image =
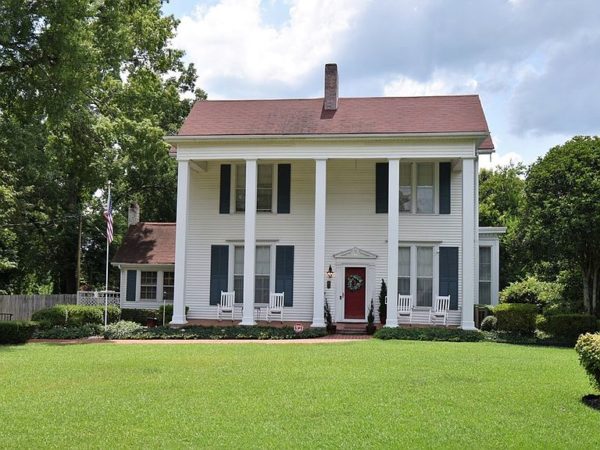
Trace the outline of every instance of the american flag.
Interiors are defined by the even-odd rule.
[[[110,197],[109,197],[107,209],[105,210],[103,214],[107,224],[107,228],[106,235],[108,241],[110,244],[113,240],[113,224],[112,207],[112,203]]]

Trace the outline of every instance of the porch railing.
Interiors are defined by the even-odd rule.
[[[115,291],[79,291],[77,294],[77,305],[98,306],[105,306],[105,298],[109,306],[112,305],[120,306],[120,293]]]

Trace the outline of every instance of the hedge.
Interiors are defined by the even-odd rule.
[[[557,314],[538,317],[537,326],[539,330],[551,335],[559,337],[572,338],[576,338],[580,335],[589,332],[593,332],[597,331],[597,320],[595,316],[584,314]]]
[[[494,313],[497,319],[497,330],[526,335],[531,335],[535,332],[536,326],[537,309],[536,305],[529,304],[509,303],[501,304],[494,308]]]
[[[374,337],[383,340],[391,340],[395,339],[400,340],[437,341],[468,342],[484,341],[484,335],[478,331],[474,331],[450,328],[430,327],[424,328],[382,328],[375,332]]]
[[[95,336],[102,336],[104,326],[97,324],[85,324],[81,326],[71,326],[67,327],[57,326],[47,329],[42,329],[38,330],[34,333],[33,337],[37,339],[80,339]]]
[[[184,328],[154,327],[156,328],[140,328],[136,327],[132,324],[121,322],[108,327],[105,333],[105,338],[156,340],[165,339],[255,339],[259,340],[268,339],[274,339],[278,340],[285,339],[312,338],[327,336],[326,328],[309,328],[300,333],[296,333],[292,327],[284,327],[280,328],[259,326],[233,326],[223,327],[213,326],[209,327],[197,326],[192,326]]]
[[[579,337],[575,349],[579,355],[579,359],[581,364],[587,372],[592,384],[596,389],[600,390],[600,333],[592,334],[588,333]]]
[[[157,310],[145,309],[121,309],[121,320],[124,321],[134,322],[142,325],[146,325],[148,318],[158,319],[158,314]]]
[[[36,322],[30,321],[0,321],[0,344],[18,344],[27,342],[32,336],[38,325]]]
[[[104,306],[64,305],[57,305],[50,308],[43,309],[36,312],[32,315],[32,320],[39,322],[40,329],[49,329],[56,326],[65,327],[76,327],[88,324],[104,324]],[[111,305],[108,308],[108,322],[110,323],[118,321],[122,312],[117,306]]]
[[[495,316],[491,315],[486,317],[485,317],[481,323],[480,327],[481,331],[495,331],[497,328],[497,319]]]
[[[533,304],[537,306],[539,313],[545,308],[550,305],[555,304],[561,301],[561,285],[557,283],[541,281],[534,277],[528,277],[526,279],[512,283],[500,292],[500,303],[518,303]]]

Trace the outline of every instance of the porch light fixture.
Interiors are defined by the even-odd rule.
[[[331,280],[334,276],[335,274],[332,269],[331,265],[330,264],[328,270],[326,273],[328,279],[327,282],[327,289],[330,289],[331,287]]]

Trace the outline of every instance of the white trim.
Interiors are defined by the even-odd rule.
[[[398,250],[399,228],[399,191],[400,159],[390,159],[388,163],[389,170],[388,181],[388,222],[387,226],[388,238],[387,272],[388,276],[388,298],[386,322],[386,327],[398,327],[397,307],[398,285],[397,287],[398,267]]]
[[[254,311],[255,289],[255,268],[256,234],[257,180],[257,161],[248,159],[246,162],[246,184],[245,201],[244,224],[244,286],[243,315],[240,325],[255,325]]]
[[[313,301],[313,317],[311,327],[325,327],[324,316],[325,280],[325,241],[326,225],[327,165],[327,159],[317,159],[315,162],[315,195],[314,228],[314,263],[313,276],[314,280]]]
[[[190,170],[188,161],[178,161],[177,197],[176,245],[175,267],[174,310],[171,325],[182,325],[187,323],[185,311],[186,265],[187,240],[190,190]]]
[[[473,159],[463,159],[462,186],[462,204],[463,208],[462,219],[462,303],[461,328],[468,330],[475,329],[474,322],[475,280],[475,264],[476,260],[475,253],[475,245],[476,241],[475,230],[475,214],[476,210],[475,199],[475,171],[476,167]]]

